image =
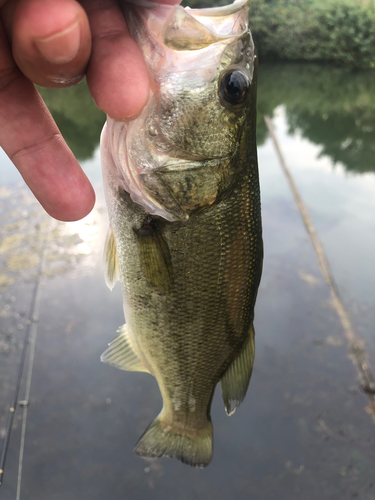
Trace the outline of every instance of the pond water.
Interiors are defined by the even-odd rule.
[[[343,303],[365,345],[371,367],[375,371],[375,158],[375,101],[373,97],[375,75],[319,65],[260,65],[258,99],[258,136],[265,252],[264,270],[256,308],[256,356],[254,370],[246,400],[232,417],[226,417],[219,389],[215,395],[212,407],[215,446],[213,462],[204,470],[192,469],[174,460],[143,460],[132,454],[133,445],[162,406],[156,382],[147,374],[122,372],[99,362],[99,357],[123,320],[121,293],[118,284],[112,293],[105,287],[100,256],[108,221],[102,192],[98,140],[104,117],[94,106],[84,84],[72,89],[42,92],[65,137],[96,188],[98,201],[92,213],[80,222],[63,224],[49,219],[37,205],[4,154],[0,151],[0,205],[1,221],[0,254],[0,438],[4,437],[7,406],[12,394],[40,258],[44,248],[44,269],[23,462],[20,498],[44,500],[97,499],[236,499],[321,500],[375,499],[375,459],[374,406],[361,387],[356,367],[352,362],[340,319],[332,306],[330,291],[318,266],[316,255],[281,169],[263,119],[265,114],[271,117],[287,163],[322,242]],[[16,498],[23,409],[18,407],[0,497],[5,500]],[[24,399],[25,380],[19,398]]]

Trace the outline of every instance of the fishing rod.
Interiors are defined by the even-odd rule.
[[[37,277],[32,296],[27,330],[25,335],[21,357],[17,377],[16,384],[11,403],[9,408],[7,424],[0,460],[0,488],[3,482],[4,472],[13,423],[22,377],[28,346],[30,342],[30,338],[33,327],[38,320],[36,312],[38,305],[40,293],[40,289],[45,251],[45,245],[42,245],[42,249]]]

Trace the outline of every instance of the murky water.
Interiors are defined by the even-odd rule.
[[[346,340],[310,241],[296,207],[263,122],[263,113],[271,116],[286,159],[322,241],[343,300],[356,329],[365,340],[373,371],[375,367],[375,342],[373,330],[375,319],[375,165],[374,154],[375,106],[372,98],[375,76],[371,73],[356,73],[327,67],[294,65],[260,66],[259,89],[259,151],[265,248],[264,272],[256,308],[256,361],[248,395],[234,416],[226,417],[219,390],[214,397],[212,412],[215,441],[214,459],[206,470],[195,470],[169,459],[146,461],[132,454],[135,442],[160,409],[161,400],[156,383],[148,374],[122,372],[99,362],[99,357],[123,320],[121,294],[118,284],[112,293],[105,287],[101,265],[101,251],[107,224],[101,185],[98,137],[104,116],[94,108],[84,86],[64,91],[44,91],[56,119],[97,190],[98,201],[93,213],[81,222],[65,224],[50,220],[32,198],[5,156],[0,151],[0,399],[0,437],[4,435],[5,413],[15,379],[41,252],[45,249],[44,271],[23,465],[21,498],[26,500],[113,499],[241,499],[316,500],[375,499],[375,429],[371,417],[375,411],[360,386],[356,369],[349,357]],[[5,478],[0,494],[4,500],[15,499],[18,469],[22,411],[18,408],[11,442]]]

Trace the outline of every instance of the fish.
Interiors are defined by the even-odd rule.
[[[101,157],[105,192],[110,224],[104,250],[106,283],[112,289],[117,280],[121,282],[125,323],[103,354],[100,360],[123,370],[147,372],[156,378],[163,401],[162,410],[140,438],[133,451],[140,457],[170,457],[194,467],[205,467],[210,463],[213,453],[213,429],[210,410],[215,388],[220,381],[225,409],[230,416],[246,396],[254,361],[254,308],[262,271],[263,253],[260,195],[256,140],[256,104],[257,58],[249,26],[249,0],[239,0],[228,6],[199,9],[154,4],[143,0],[140,5],[127,3],[124,12],[131,34],[141,49],[148,67],[150,86],[148,102],[140,114],[128,120],[118,121],[108,117],[101,136]]]

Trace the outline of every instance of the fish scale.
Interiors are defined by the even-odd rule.
[[[256,62],[250,33],[247,27],[248,2],[241,0],[228,7],[202,11],[186,10],[179,6],[160,6],[150,9],[133,6],[126,9],[135,23],[132,33],[143,52],[159,88],[150,92],[149,101],[141,115],[122,124],[108,118],[101,143],[104,182],[111,227],[106,246],[107,281],[111,287],[117,277],[122,287],[126,324],[102,356],[102,360],[122,369],[150,372],[156,379],[164,402],[161,412],[137,443],[135,453],[147,457],[174,457],[193,466],[206,466],[212,458],[212,428],[210,409],[215,387],[220,380],[227,414],[232,414],[245,396],[252,370],[254,355],[254,307],[260,279],[263,255],[259,184],[255,137],[256,110]],[[178,64],[179,55],[189,50],[189,34],[199,63],[199,51],[214,51],[211,58],[216,67],[205,80],[188,77],[193,72]],[[222,87],[223,74],[240,75],[245,88]],[[174,22],[179,24],[179,30],[167,30]],[[173,78],[167,65],[173,60]],[[137,192],[133,191],[132,178],[137,184]],[[158,56],[150,53],[158,45]],[[152,29],[144,38],[145,29]],[[168,41],[162,36],[168,32]],[[223,24],[223,16],[229,19]]]

